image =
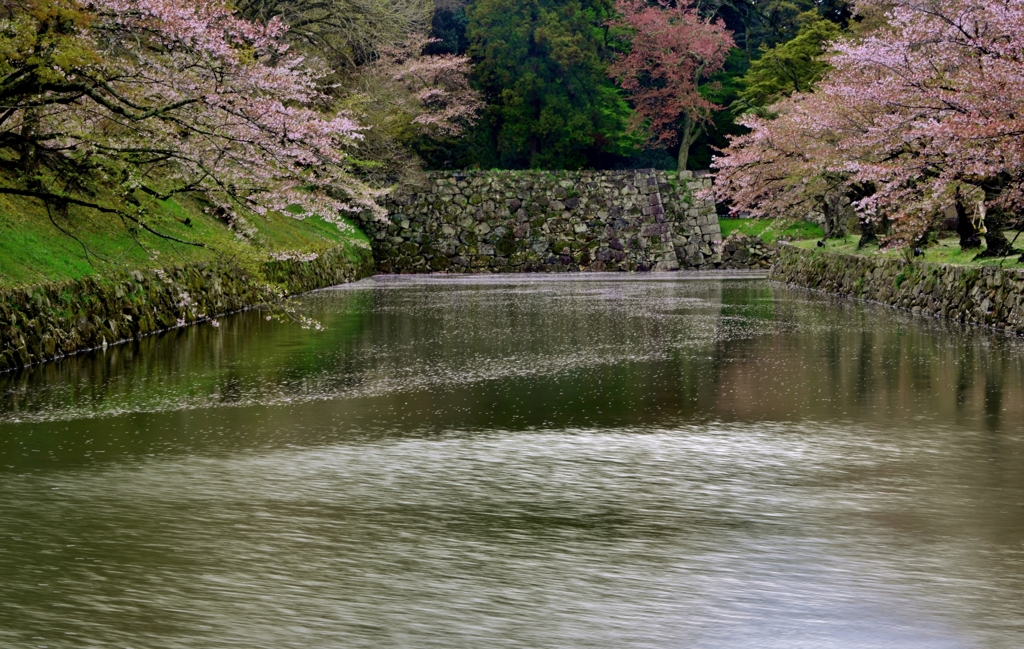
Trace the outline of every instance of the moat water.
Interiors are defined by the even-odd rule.
[[[320,333],[253,312],[0,377],[0,646],[121,649],[442,648],[1024,648],[1024,341],[745,278],[614,276],[373,279],[303,297],[303,309],[327,328]]]

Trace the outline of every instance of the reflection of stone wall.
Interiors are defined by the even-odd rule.
[[[913,262],[898,258],[881,258],[838,254],[781,245],[778,263],[771,270],[770,279],[836,294],[870,300],[910,310],[915,313],[945,317],[969,323],[990,326],[1013,333],[1024,334],[1024,271],[991,267],[970,267]]]
[[[385,205],[391,215],[391,224],[364,219],[362,227],[371,237],[378,269],[383,272],[548,272],[590,270],[674,270],[681,267],[710,268],[719,260],[711,246],[722,239],[712,201],[693,199],[694,192],[709,187],[710,180],[683,173],[643,170],[635,171],[524,172],[502,171],[476,172],[441,172],[428,174],[429,186],[400,188]]]
[[[83,280],[25,288],[0,290],[0,371],[23,366],[189,324],[243,309],[277,301],[277,290],[243,269],[229,264],[217,266],[202,263],[161,271],[134,271],[118,278]],[[299,293],[359,279],[373,273],[369,251],[362,249],[345,250],[338,248],[306,260],[269,261],[265,270],[267,278],[289,293]]]

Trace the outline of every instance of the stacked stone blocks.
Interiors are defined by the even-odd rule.
[[[993,266],[975,267],[916,262],[899,258],[842,254],[818,250],[809,250],[783,244],[779,250],[779,258],[768,276],[773,280],[839,295],[868,300],[908,310],[916,314],[942,317],[967,323],[988,326],[1018,335],[1024,334],[1024,271]]]
[[[280,260],[266,262],[262,277],[252,277],[246,269],[226,261],[218,264],[197,263],[175,268],[129,272],[106,278],[86,278],[79,280],[0,290],[0,372],[118,343],[253,307],[278,302],[281,293],[294,294],[352,281],[372,274],[373,265],[369,250],[335,248],[305,260]]]
[[[372,239],[378,270],[386,273],[467,272],[666,271],[682,268],[713,268],[722,259],[715,247],[722,241],[713,202],[696,196],[710,186],[710,180],[683,173],[641,170],[637,171],[519,172],[437,172],[428,174],[424,185],[398,188],[385,203],[391,222],[376,221],[368,214],[362,215],[362,227]]]

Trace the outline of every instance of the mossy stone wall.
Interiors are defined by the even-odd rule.
[[[401,187],[384,203],[392,218],[386,224],[363,215],[362,227],[371,238],[378,270],[387,273],[456,272],[527,272],[676,270],[684,268],[713,268],[722,258],[714,248],[722,239],[713,201],[697,197],[697,193],[710,187],[710,178],[695,178],[691,172],[647,171],[491,171],[430,173],[421,187]]]
[[[0,290],[0,371],[32,364],[158,332],[279,300],[282,293],[294,294],[360,279],[373,273],[373,261],[369,250],[357,248],[336,248],[309,260],[268,261],[262,277],[229,263],[211,265],[203,263],[162,270],[135,271],[113,278],[89,278],[77,281],[42,285],[26,288]]]
[[[714,248],[720,253],[721,261],[716,264],[716,268],[729,269],[769,269],[778,258],[778,244],[768,244],[758,237],[752,237],[740,232],[733,232]]]
[[[770,279],[835,294],[869,300],[909,310],[915,313],[949,318],[964,322],[992,327],[1014,334],[1024,334],[1024,271],[991,266],[972,267],[915,262],[897,258],[883,258],[841,254],[782,245],[779,251],[779,259],[770,272]]]

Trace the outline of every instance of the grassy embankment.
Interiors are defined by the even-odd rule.
[[[771,219],[720,219],[719,222],[723,239],[736,231],[748,236],[758,237],[767,243],[774,243],[780,240],[791,241],[810,239],[820,239],[824,233],[821,227],[816,224],[800,221],[786,221]]]
[[[749,236],[756,236],[769,243],[785,240],[805,249],[820,249],[836,253],[899,258],[905,256],[905,251],[898,249],[881,250],[877,244],[869,244],[859,249],[860,235],[849,235],[845,238],[827,240],[823,249],[817,246],[824,233],[820,226],[805,222],[789,222],[770,219],[719,219],[723,238],[734,232],[738,231]],[[941,237],[922,249],[923,255],[913,259],[924,262],[970,266],[1000,266],[1004,268],[1024,268],[1024,264],[1017,262],[1019,254],[1001,258],[974,259],[983,249],[964,251],[960,250],[958,237],[952,233],[943,233]],[[1024,232],[1016,241],[1015,246],[1024,249]],[[1006,237],[1013,242],[1016,232],[1007,232]]]
[[[984,248],[966,251],[960,249],[958,236],[949,232],[929,245],[922,248],[923,255],[912,258],[917,261],[968,266],[999,266],[1005,268],[1024,268],[1024,264],[1018,263],[1019,253],[1009,257],[974,259]],[[826,241],[823,250],[837,253],[898,258],[905,256],[905,251],[900,249],[890,250],[881,250],[877,244],[868,244],[858,249],[860,239],[859,235],[849,235],[842,239],[831,239]],[[818,249],[817,240],[794,241],[795,246],[811,249]],[[1015,246],[1024,248],[1024,234],[1017,239]],[[1006,237],[1013,242],[1016,233],[1007,231]]]
[[[66,217],[54,214],[52,223],[45,207],[39,200],[0,195],[0,288],[32,285],[47,282],[78,279],[89,276],[107,276],[126,271],[167,268],[194,262],[231,260],[250,267],[270,258],[272,253],[300,253],[321,252],[338,246],[351,250],[369,244],[364,234],[355,228],[345,231],[319,218],[299,220],[280,214],[260,215],[246,214],[246,220],[257,232],[249,241],[240,240],[223,222],[205,213],[197,199],[183,198],[147,205],[154,217],[151,225],[161,232],[184,240],[204,242],[205,247],[195,247],[160,238],[144,230],[130,231],[117,216],[77,207],[70,208]]]

